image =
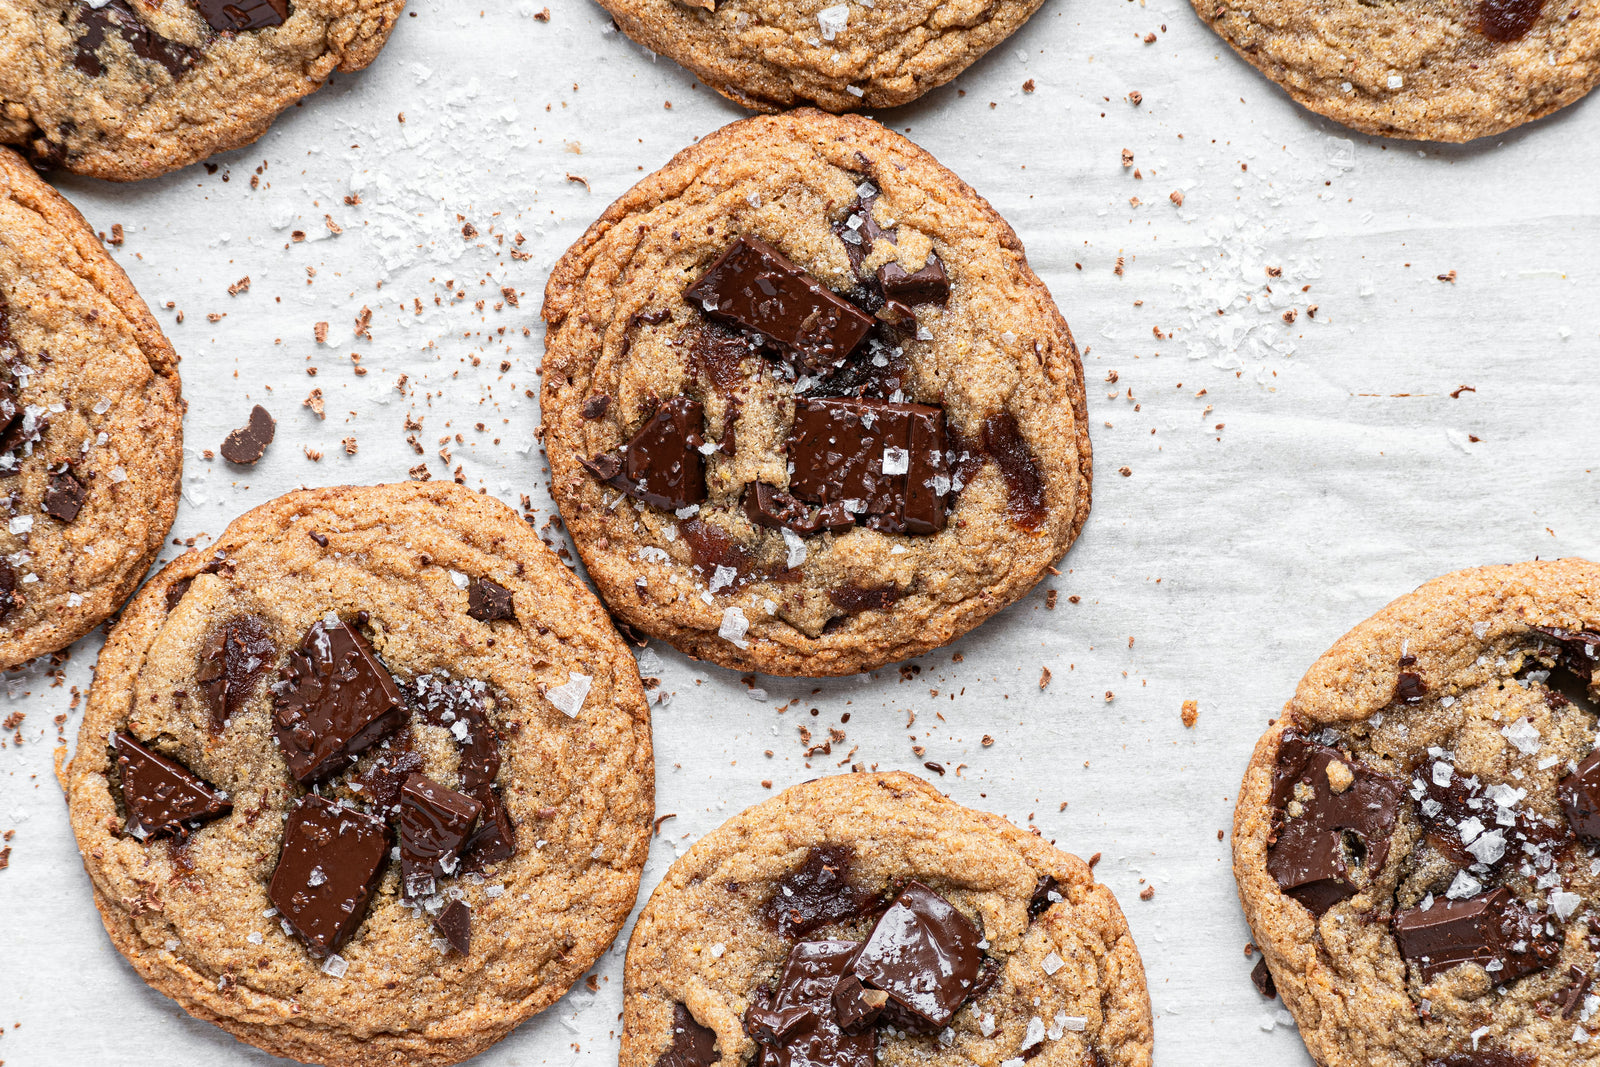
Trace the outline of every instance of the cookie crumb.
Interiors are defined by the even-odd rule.
[[[1044,690],[1050,683],[1052,676],[1051,672],[1048,667],[1043,667],[1039,682],[1039,690]]]
[[[1185,700],[1182,705],[1181,718],[1183,725],[1187,728],[1193,728],[1197,722],[1198,716],[1198,708],[1197,701],[1192,700]]]
[[[1176,206],[1181,207],[1184,202],[1184,194],[1178,190],[1174,190],[1169,195],[1169,199]]]
[[[243,277],[228,287],[229,296],[236,296],[249,290],[251,283],[249,275]]]
[[[1139,898],[1143,901],[1148,901],[1152,899],[1155,893],[1154,885],[1149,885],[1139,893]]]

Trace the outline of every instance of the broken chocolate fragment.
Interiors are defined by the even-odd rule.
[[[112,0],[98,7],[84,2],[74,6],[73,18],[85,30],[74,44],[74,67],[88,77],[99,77],[105,74],[106,68],[98,53],[106,42],[108,33],[113,33],[124,41],[136,57],[157,62],[175,79],[179,78],[197,62],[201,53],[197,50],[162,36],[144,24],[125,0]]]
[[[458,769],[462,791],[483,802],[481,791],[495,781],[500,767],[499,735],[490,721],[485,708],[486,692],[481,682],[452,680],[433,674],[424,674],[413,680],[405,690],[419,716],[428,724],[448,729],[461,749]]]
[[[612,398],[606,394],[597,394],[586,399],[581,408],[581,416],[587,420],[593,420],[602,417],[609,408]]]
[[[1579,762],[1573,772],[1559,780],[1557,788],[1557,796],[1574,833],[1589,842],[1600,842],[1600,750],[1596,750]]]
[[[888,301],[911,305],[927,303],[947,304],[950,291],[949,280],[941,260],[936,256],[930,255],[927,265],[913,273],[909,273],[896,261],[890,261],[879,268],[876,277]]]
[[[814,511],[791,495],[760,482],[747,484],[744,495],[743,505],[746,516],[755,525],[770,528],[786,527],[804,536],[810,536],[823,532],[837,532],[854,527],[855,519],[845,508],[842,501],[820,507]]]
[[[73,473],[64,470],[51,474],[40,508],[46,513],[65,523],[71,523],[78,517],[87,495],[87,488]]]
[[[685,292],[685,298],[703,308],[706,314],[762,335],[778,346],[785,359],[812,372],[825,375],[841,364],[872,330],[873,318],[826,288],[760,238],[741,235]]]
[[[213,733],[221,732],[233,715],[251,699],[262,676],[275,664],[277,649],[262,619],[251,614],[231,619],[210,633],[202,645],[200,662],[196,675],[210,712],[210,725]]]
[[[483,806],[479,828],[468,841],[463,852],[464,869],[478,871],[512,857],[516,851],[516,836],[514,824],[497,790],[484,786],[474,796]]]
[[[1016,420],[1008,410],[986,417],[981,427],[982,449],[998,465],[1007,490],[1008,512],[1014,524],[1026,530],[1038,529],[1047,515],[1046,485],[1038,461],[1022,439]]]
[[[833,996],[833,1006],[837,1023],[847,1034],[856,1034],[876,1024],[888,1000],[888,994],[880,990],[868,989],[853,975],[847,975],[837,982]]]
[[[1359,891],[1352,877],[1354,865],[1363,868],[1369,879],[1384,868],[1403,790],[1402,782],[1350,760],[1334,748],[1315,743],[1292,729],[1281,736],[1271,800],[1274,810],[1275,838],[1269,848],[1268,869],[1282,889],[1317,915]],[[1343,781],[1344,788],[1335,792],[1335,781]],[[1353,847],[1347,844],[1346,836],[1356,839]]]
[[[111,735],[110,746],[117,768],[128,833],[141,840],[160,835],[185,832],[201,823],[229,813],[233,807],[226,795],[195,775],[180,763],[143,746],[128,734],[119,732]]]
[[[786,938],[802,937],[819,927],[856,918],[872,912],[877,900],[869,891],[850,884],[850,875],[855,853],[848,845],[829,844],[812,847],[801,867],[779,878],[776,891],[763,909],[763,916]]]
[[[655,507],[680,509],[706,500],[703,457],[699,450],[702,443],[703,405],[682,395],[662,403],[632,438],[620,457],[614,453],[603,453],[592,460],[579,459],[581,463],[595,478]]]
[[[282,25],[288,17],[287,0],[190,0],[194,7],[216,32],[242,32],[262,29]]]
[[[513,596],[510,590],[485,577],[476,577],[471,580],[468,587],[469,600],[467,613],[469,617],[485,623],[500,620],[516,621],[517,617],[514,609]]]
[[[418,772],[408,778],[400,791],[399,841],[403,896],[409,899],[431,895],[435,891],[437,879],[456,874],[463,849],[483,806],[472,798],[443,786]]]
[[[413,773],[422,769],[423,761],[419,753],[406,748],[402,750],[382,753],[361,773],[350,780],[351,788],[383,816],[397,814],[401,788]],[[409,734],[400,734],[406,741],[406,745],[410,745]]]
[[[432,925],[455,951],[463,955],[470,955],[472,910],[463,900],[453,900],[436,916],[432,920]]]
[[[7,616],[25,603],[26,599],[16,591],[16,572],[8,560],[0,559],[0,618]]]
[[[655,1067],[708,1067],[723,1058],[715,1049],[716,1036],[715,1031],[696,1022],[692,1015],[682,1003],[674,1003],[672,1043],[657,1060]]]
[[[788,491],[796,498],[826,505],[840,504],[859,520],[885,533],[932,534],[944,528],[945,498],[952,487],[945,456],[945,419],[941,409],[919,404],[901,404],[873,399],[797,399],[794,422],[786,447],[794,467]]]
[[[1393,699],[1397,702],[1409,704],[1415,704],[1421,702],[1427,691],[1427,686],[1425,680],[1421,674],[1413,671],[1400,671],[1398,674]]]
[[[861,943],[839,940],[798,942],[791,951],[769,1005],[758,996],[746,1016],[746,1032],[752,1032],[751,1016],[761,1017],[780,1012],[804,1014],[788,1016],[799,1020],[784,1036],[779,1047],[767,1046],[758,1062],[765,1065],[814,1065],[818,1067],[873,1067],[876,1062],[877,1029],[869,1027],[858,1033],[846,1033],[835,1013],[835,994],[861,949]]]
[[[902,593],[893,586],[869,589],[848,585],[828,590],[829,601],[835,607],[849,614],[854,614],[870,610],[884,610],[897,602]]]
[[[1413,796],[1420,782],[1422,795],[1417,813],[1427,832],[1427,842],[1461,867],[1480,863],[1491,870],[1525,856],[1525,848],[1560,844],[1570,840],[1568,829],[1558,823],[1546,822],[1527,807],[1499,808],[1492,796],[1503,796],[1507,786],[1487,784],[1476,777],[1453,774],[1447,785],[1440,785],[1426,765],[1413,780]]]
[[[1028,916],[1030,920],[1035,919],[1055,903],[1061,902],[1065,899],[1060,890],[1060,882],[1052,875],[1046,874],[1038,877],[1028,905]]]
[[[779,1008],[758,1004],[752,1006],[745,1015],[744,1026],[747,1033],[759,1043],[775,1049],[780,1047],[801,1030],[815,1027],[818,1015],[810,1008],[799,1006]]]
[[[405,699],[391,676],[375,656],[365,638],[345,622],[337,618],[320,620],[312,626],[298,648],[291,651],[274,690],[274,732],[279,747],[295,779],[304,786],[345,768],[363,750],[399,728],[405,720]]]
[[[224,459],[235,464],[252,465],[262,457],[275,436],[275,421],[266,409],[258,404],[253,407],[247,425],[229,433],[220,450]]]
[[[1425,981],[1463,962],[1482,965],[1497,986],[1550,966],[1560,952],[1561,939],[1547,931],[1547,919],[1514,900],[1508,888],[1500,887],[1487,894],[1464,900],[1434,900],[1431,907],[1398,911],[1390,922],[1401,956],[1418,966]]]
[[[1557,627],[1535,627],[1536,632],[1556,642],[1561,648],[1558,664],[1586,683],[1592,681],[1596,667],[1600,665],[1600,633],[1586,630],[1569,630]]]
[[[1262,997],[1269,999],[1276,998],[1276,988],[1274,980],[1263,956],[1256,964],[1252,970],[1250,976],[1252,982]]]
[[[715,321],[699,323],[687,338],[689,375],[698,381],[713,388],[717,393],[725,395],[744,380],[742,361],[757,352],[760,346],[738,332]]]
[[[923,1032],[940,1031],[972,995],[983,967],[982,935],[978,928],[950,903],[921,882],[909,882],[878,921],[850,970],[864,985],[888,993],[884,1015],[898,1027]]]
[[[389,833],[383,820],[333,802],[317,794],[307,794],[290,810],[285,825],[282,849],[268,889],[268,897],[282,917],[313,953],[320,956],[336,951],[359,927],[374,895],[389,851]]]
[[[1478,11],[1478,22],[1480,31],[1485,37],[1498,42],[1509,42],[1518,40],[1525,36],[1538,20],[1543,10],[1544,0],[1481,0]]]
[[[1568,970],[1568,984],[1554,996],[1563,1018],[1570,1019],[1583,1007],[1585,998],[1591,986],[1593,978],[1592,972],[1585,971],[1576,966],[1570,966]]]

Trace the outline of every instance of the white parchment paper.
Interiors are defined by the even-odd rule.
[[[1058,576],[966,638],[903,669],[826,682],[739,677],[654,647],[645,664],[674,698],[654,716],[660,815],[642,894],[693,841],[737,811],[849,759],[883,768],[949,767],[937,784],[960,802],[1002,812],[1080,855],[1103,854],[1097,874],[1117,892],[1145,957],[1162,1063],[1309,1063],[1289,1018],[1253,990],[1224,831],[1249,748],[1306,668],[1339,634],[1428,577],[1475,563],[1600,553],[1599,100],[1473,147],[1419,146],[1358,136],[1299,109],[1246,66],[1180,2],[1050,0],[1026,27],[952,84],[885,118],[977,188],[1013,224],[1084,347],[1096,471],[1093,514]],[[204,543],[238,513],[295,486],[404,479],[414,464],[552,514],[535,441],[540,294],[550,265],[612,199],[683,146],[743,113],[615,32],[601,9],[579,0],[479,5],[416,0],[375,65],[292,108],[256,146],[158,180],[124,187],[61,176],[59,184],[99,230],[125,229],[117,255],[181,352],[187,414],[184,500],[173,534]],[[10,867],[0,871],[0,1060],[9,1066],[263,1064],[270,1061],[149,990],[104,938],[50,769],[58,731],[74,737],[100,637],[75,645],[58,684],[40,667],[8,677],[0,715],[26,714],[0,751],[0,832],[12,831]],[[615,1062],[624,939],[571,994],[475,1062],[502,1065]],[[249,474],[203,458],[260,401],[278,417],[278,440]],[[845,730],[828,757],[804,760],[799,726]],[[406,415],[424,415],[420,457],[406,443]],[[326,421],[300,405],[313,386],[324,391]],[[1198,725],[1180,724],[1183,701],[1198,701]]]

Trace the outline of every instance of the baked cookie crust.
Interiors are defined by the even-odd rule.
[[[919,654],[953,640],[1024,594],[1073,543],[1090,509],[1091,459],[1080,358],[1069,329],[1011,229],[972,189],[909,141],[865,118],[805,110],[733,123],[684,151],[613,204],[553,269],[543,311],[547,327],[541,406],[552,493],[600,595],[621,620],[694,656],[733,668],[812,676],[854,673]],[[753,486],[802,493],[798,480],[829,481],[797,466],[797,410],[819,397],[864,395],[943,421],[949,464],[933,479],[912,470],[909,481],[951,490],[927,531],[886,532],[873,515],[804,536],[751,517]],[[706,312],[707,298],[687,291],[736,246],[753,255],[762,245],[815,284],[810,296],[871,333],[833,378],[757,351],[753,333],[736,335]],[[704,499],[686,508],[627,496],[600,478],[596,458],[613,457],[663,412],[676,412],[702,440],[684,466],[704,470]],[[946,292],[909,296],[892,330],[878,279],[892,272],[944,275]],[[861,459],[877,471],[877,452]]]
[[[437,483],[304,490],[288,494],[239,517],[208,552],[189,552],[162,570],[130,605],[102,653],[74,759],[64,775],[71,820],[109,937],[146,981],[191,1013],[272,1054],[339,1066],[455,1063],[484,1049],[561,996],[611,943],[635,901],[653,814],[653,768],[647,705],[636,667],[597,601],[508,507],[461,488]],[[498,741],[491,790],[510,817],[515,853],[475,867],[470,850],[418,907],[402,902],[399,863],[383,865],[365,917],[331,957],[314,952],[288,929],[274,882],[287,814],[309,793],[289,774],[274,725],[290,654],[330,616],[358,631],[407,696],[403,729],[361,753],[350,774],[324,778],[315,790],[359,822],[385,810],[377,795],[384,766],[419,772],[445,790],[471,790],[468,743],[481,728]],[[110,738],[130,737],[226,793],[232,812],[176,835],[142,839],[130,830],[127,773],[107,756]],[[428,719],[414,695],[421,687],[471,686],[487,719]],[[470,909],[470,951],[457,951],[429,924],[458,902]],[[243,646],[249,660],[210,655],[216,635],[268,642]],[[226,720],[215,695],[220,678],[227,682]],[[587,694],[572,700],[571,682],[587,676]]]

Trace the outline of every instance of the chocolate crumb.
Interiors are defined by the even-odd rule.
[[[230,462],[242,465],[253,465],[261,458],[275,435],[275,421],[266,409],[258,403],[251,411],[247,425],[230,433],[221,446],[221,452],[224,458]]]

